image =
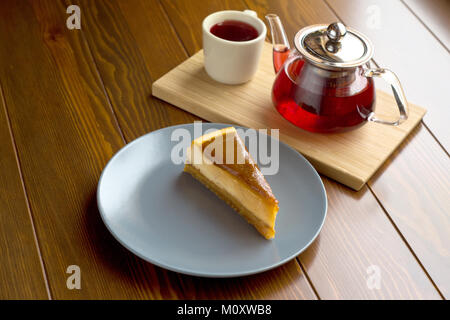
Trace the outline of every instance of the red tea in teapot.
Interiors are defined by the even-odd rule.
[[[334,132],[354,129],[367,122],[372,122],[395,126],[400,124],[408,118],[407,102],[399,80],[392,71],[382,68],[371,68],[369,62],[373,55],[373,46],[367,37],[354,29],[346,28],[341,22],[335,22],[329,25],[315,25],[303,28],[297,32],[294,38],[294,48],[291,48],[280,19],[274,14],[265,15],[271,27],[273,50],[273,65],[277,74],[272,89],[272,99],[275,106],[282,116],[295,125],[306,130],[316,132]],[[373,78],[380,78],[384,80],[390,85],[396,99],[399,115],[398,119],[394,120],[380,118],[374,113],[375,101],[375,90]]]
[[[245,22],[236,20],[226,20],[216,24],[211,27],[210,32],[216,36],[225,40],[242,42],[243,41],[249,41],[255,39],[259,36],[258,31],[251,25]]]
[[[346,129],[352,129],[364,123],[373,109],[375,101],[375,91],[373,80],[362,75],[361,68],[339,72],[322,69],[314,66],[301,59],[294,59],[288,62],[281,68],[273,85],[272,98],[277,110],[288,120],[297,126],[309,131],[322,132],[342,131]],[[275,57],[278,53],[274,51],[274,62],[278,61]]]

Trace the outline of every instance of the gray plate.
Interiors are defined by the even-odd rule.
[[[233,277],[253,274],[274,268],[292,259],[306,249],[318,235],[325,220],[327,205],[326,192],[319,175],[306,159],[284,143],[280,143],[280,162],[278,174],[265,176],[280,204],[280,208],[276,222],[276,235],[274,240],[266,240],[250,225],[232,209],[201,184],[183,171],[183,164],[177,165],[171,161],[171,148],[179,142],[171,140],[171,133],[177,128],[185,128],[194,136],[193,123],[161,129],[143,136],[128,144],[111,159],[101,175],[97,192],[98,206],[104,223],[116,239],[124,246],[142,259],[169,270],[192,275],[208,277]],[[203,130],[214,128],[219,129],[230,125],[203,122]],[[252,155],[257,162],[256,155]]]

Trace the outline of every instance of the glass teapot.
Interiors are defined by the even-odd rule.
[[[381,68],[370,68],[369,62],[373,54],[373,47],[368,38],[362,34],[338,22],[328,25],[312,25],[298,31],[294,38],[295,49],[291,49],[279,17],[274,14],[270,14],[265,17],[270,24],[273,46],[273,63],[277,75],[272,88],[272,99],[275,106],[282,116],[300,128],[315,132],[332,132],[350,130],[358,127],[369,121],[395,126],[407,119],[407,102],[400,83],[395,74],[389,70]],[[375,96],[374,77],[382,78],[391,86],[400,114],[396,121],[383,120],[377,117],[374,112],[375,104]]]

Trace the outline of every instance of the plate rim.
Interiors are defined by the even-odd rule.
[[[164,127],[147,133],[131,141],[117,151],[106,164],[102,171],[98,181],[96,194],[97,202],[97,206],[103,223],[114,238],[118,242],[129,251],[145,261],[164,269],[186,275],[207,278],[232,278],[253,275],[274,269],[294,259],[306,250],[316,239],[320,233],[324,225],[328,211],[328,199],[326,189],[318,172],[306,158],[298,151],[286,143],[267,134],[271,139],[275,139],[292,151],[306,162],[307,165],[311,168],[314,175],[319,181],[324,199],[324,212],[322,220],[319,227],[314,235],[308,243],[299,250],[281,260],[274,264],[244,272],[233,272],[227,273],[221,272],[215,273],[211,272],[207,273],[198,272],[165,264],[148,257],[138,252],[128,245],[118,236],[107,222],[107,219],[100,201],[100,191],[103,177],[108,168],[114,160],[118,156],[130,147],[146,137],[164,130],[175,129],[180,127],[193,126],[194,123],[188,123]],[[232,126],[236,128],[241,128],[246,130],[250,128],[234,124],[214,122],[202,122],[202,125],[207,124],[207,125]]]

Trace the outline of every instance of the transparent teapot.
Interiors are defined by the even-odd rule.
[[[370,68],[369,62],[373,54],[373,47],[368,38],[353,29],[347,28],[341,23],[335,23],[328,25],[312,25],[298,31],[294,40],[295,48],[291,49],[279,17],[270,13],[266,18],[270,24],[273,46],[273,60],[275,71],[277,75],[272,88],[272,99],[275,106],[281,115],[295,125],[303,129],[314,132],[332,132],[350,130],[358,127],[369,121],[395,126],[407,119],[407,102],[400,83],[395,74],[389,70],[381,68]],[[383,120],[377,117],[374,112],[375,104],[375,94],[374,77],[379,77],[385,80],[391,86],[399,111],[399,118],[394,121]]]

